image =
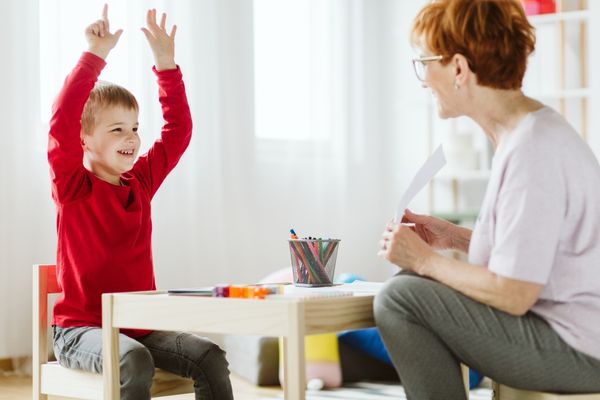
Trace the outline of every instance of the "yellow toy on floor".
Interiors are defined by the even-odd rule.
[[[342,383],[342,377],[337,334],[332,333],[327,334],[311,335],[305,337],[305,371],[307,388],[313,390],[319,390],[325,387],[330,388],[340,387]],[[281,337],[279,340],[279,379],[282,386],[284,386],[283,361],[283,341]]]
[[[337,333],[329,333],[327,334],[311,335],[305,337],[305,371],[307,386],[308,389],[319,390],[325,387],[330,388],[340,387],[342,383],[342,373],[341,369]],[[261,280],[262,283],[277,283],[292,282],[292,272],[290,268],[278,270]],[[284,385],[283,362],[283,341],[281,337],[279,340],[279,379],[282,386]]]

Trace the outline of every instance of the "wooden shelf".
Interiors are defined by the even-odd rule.
[[[450,171],[446,172],[442,171],[435,177],[436,180],[449,181],[453,180],[468,181],[485,181],[489,179],[490,175],[490,170],[465,170],[463,171]]]
[[[572,89],[558,90],[553,92],[537,93],[530,93],[531,97],[538,99],[578,99],[589,98],[591,93],[590,88],[575,88],[577,89]]]
[[[555,13],[534,15],[528,17],[529,22],[533,25],[551,24],[551,23],[571,21],[587,21],[590,15],[589,10],[577,10],[575,11],[568,11]]]
[[[466,221],[474,221],[477,219],[479,212],[476,210],[470,210],[472,211],[458,212],[438,212],[432,213],[432,216],[457,224]]]

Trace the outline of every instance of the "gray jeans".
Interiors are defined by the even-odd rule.
[[[466,396],[463,386],[459,363],[463,363],[498,382],[517,388],[562,393],[600,392],[600,361],[575,350],[563,341],[555,331],[540,317],[530,312],[521,317],[513,316],[473,300],[438,282],[409,274],[400,274],[390,280],[376,297],[374,306],[375,320],[410,400],[464,400]]]
[[[194,380],[195,400],[220,400],[233,399],[228,367],[224,351],[208,339],[190,333],[178,332],[155,331],[136,340],[119,333],[121,400],[146,400],[151,398],[150,391],[155,367]],[[90,327],[61,328],[55,326],[53,334],[55,355],[60,365],[70,368],[102,373],[102,332],[100,328]]]

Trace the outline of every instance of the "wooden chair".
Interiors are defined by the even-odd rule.
[[[103,377],[99,374],[64,368],[56,362],[48,362],[48,317],[47,313],[48,303],[48,295],[61,292],[57,282],[55,265],[34,265],[33,272],[33,345],[33,400],[47,400],[47,395],[53,395],[86,399],[103,399]],[[188,379],[157,369],[155,375],[152,390],[152,397],[189,393],[193,393],[193,382]]]
[[[600,400],[600,393],[590,394],[558,394],[516,389],[494,382],[492,384],[494,395],[493,399],[496,400]]]

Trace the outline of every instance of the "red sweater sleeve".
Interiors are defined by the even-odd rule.
[[[192,126],[192,120],[180,68],[161,71],[152,68],[158,79],[159,97],[165,122],[161,131],[161,136],[152,146],[146,154],[140,156],[132,171],[138,180],[147,190],[151,199],[170,171],[175,167],[191,140]]]
[[[84,106],[95,83],[100,73],[106,64],[104,60],[89,52],[84,52],[80,58],[76,66],[68,76],[60,92],[53,105],[49,134],[48,153],[48,158],[52,183],[52,192],[54,200],[60,203],[66,203],[86,193],[89,189],[89,185],[85,185],[86,175],[83,163],[83,151],[80,140],[81,118]]]

